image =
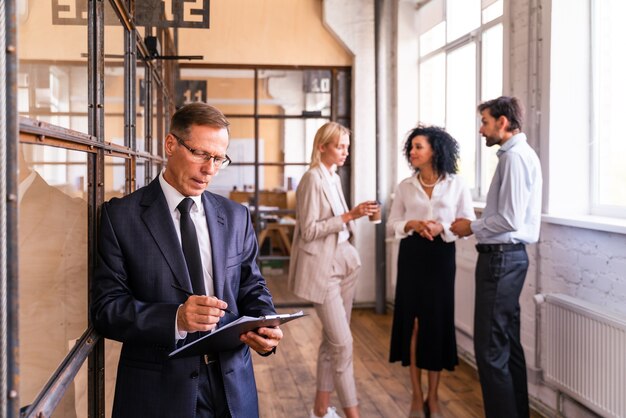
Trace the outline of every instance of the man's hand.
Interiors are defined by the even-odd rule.
[[[261,354],[266,354],[273,350],[279,343],[283,336],[282,330],[277,326],[275,327],[262,327],[254,331],[250,331],[241,335],[239,339],[255,351]]]
[[[471,229],[471,220],[463,218],[458,218],[452,223],[450,228],[451,232],[460,237],[465,237],[470,235],[473,233]]]
[[[185,303],[179,307],[177,321],[178,330],[188,332],[205,331],[209,331],[215,328],[218,322],[225,314],[224,309],[228,307],[227,303],[212,296],[198,296],[194,295],[189,297]]]

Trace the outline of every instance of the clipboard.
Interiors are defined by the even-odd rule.
[[[258,317],[243,316],[234,321],[227,324],[202,337],[171,352],[168,356],[170,359],[174,359],[188,357],[233,350],[243,344],[239,338],[240,334],[262,327],[270,327],[280,325],[285,323],[305,316],[304,312],[300,311],[292,314],[281,314],[269,315]]]

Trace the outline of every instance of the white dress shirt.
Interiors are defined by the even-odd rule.
[[[195,202],[190,211],[190,216],[193,221],[196,231],[201,258],[204,282],[206,291],[206,295],[210,296],[214,295],[212,260],[212,254],[209,233],[205,215],[204,207],[201,200],[201,196],[188,196]],[[182,248],[181,234],[180,229],[180,213],[177,208],[180,203],[185,197],[167,182],[163,177],[164,169],[159,176],[159,180],[161,187],[166,199],[170,215],[177,233],[178,238]],[[177,322],[178,312],[177,310],[175,329],[175,335],[177,340],[186,338],[187,332],[178,330]]]
[[[528,145],[524,132],[515,135],[505,142],[497,152],[499,160],[487,195],[486,206],[480,219],[471,222],[471,229],[479,243],[533,243],[538,240],[541,220],[542,176],[540,163],[535,151]]]
[[[330,201],[333,212],[336,216],[340,216],[349,211],[345,206],[339,194],[341,192],[340,178],[335,172],[331,172],[324,164],[320,164],[321,169],[329,188],[331,196],[330,197]],[[338,235],[338,244],[349,240],[350,234],[345,223],[344,224],[343,228]]]
[[[458,238],[450,230],[450,225],[457,218],[475,219],[470,191],[459,176],[447,174],[434,186],[430,199],[415,175],[405,179],[396,187],[394,196],[388,219],[388,226],[394,233],[396,238],[401,239],[413,234],[414,229],[406,233],[404,229],[409,220],[434,220],[442,224],[443,228],[441,238],[446,242],[453,242]]]
[[[204,284],[207,296],[212,296],[216,293],[213,289],[213,263],[211,253],[211,240],[209,236],[209,230],[204,213],[204,207],[201,196],[183,196],[180,192],[171,186],[163,177],[164,169],[159,176],[159,181],[172,218],[178,239],[182,246],[182,242],[180,236],[180,213],[177,208],[180,203],[186,197],[191,198],[195,204],[191,208],[189,215],[196,229],[196,234],[198,237],[198,245],[200,248],[200,257],[202,260],[202,270],[204,277]]]

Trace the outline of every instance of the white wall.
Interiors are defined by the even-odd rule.
[[[376,141],[375,85],[374,10],[373,0],[323,0],[323,19],[327,27],[354,57],[352,80],[352,130],[353,134],[350,148],[352,167],[352,200],[349,205],[354,206],[363,201],[375,199],[376,193],[375,159]],[[372,303],[375,298],[375,228],[365,217],[356,221],[355,245],[361,257],[362,264],[356,298],[357,303]]]

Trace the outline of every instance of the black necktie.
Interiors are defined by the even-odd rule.
[[[182,247],[191,281],[193,289],[194,295],[206,295],[203,271],[200,253],[195,226],[190,216],[190,210],[194,202],[191,198],[184,198],[177,207],[180,213],[180,226]]]

